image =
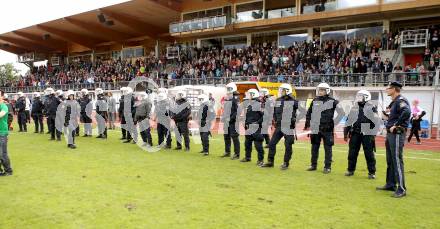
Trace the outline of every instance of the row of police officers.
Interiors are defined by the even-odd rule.
[[[245,155],[240,162],[251,162],[253,147],[257,152],[257,165],[264,168],[274,167],[277,144],[284,138],[284,155],[281,169],[285,170],[289,168],[293,152],[293,144],[297,138],[296,123],[305,116],[306,119],[304,129],[310,138],[311,144],[311,159],[308,171],[316,171],[318,166],[319,149],[322,143],[324,150],[324,164],[323,173],[327,174],[331,172],[334,138],[334,128],[345,115],[338,100],[330,96],[332,88],[326,83],[319,84],[316,90],[316,96],[307,109],[301,106],[294,96],[291,84],[282,84],[279,88],[279,96],[275,100],[266,89],[259,90],[253,89],[248,90],[242,104],[236,83],[231,83],[226,86],[227,92],[223,107],[224,111],[222,116],[225,150],[222,157],[229,157],[234,160],[240,158],[240,123],[244,123],[245,140],[244,144]],[[138,143],[138,126],[144,147],[153,147],[150,126],[150,118],[157,123],[158,147],[171,148],[172,120],[175,124],[176,150],[190,151],[189,122],[192,118],[190,103],[186,97],[185,91],[178,91],[174,99],[169,99],[167,89],[160,88],[155,101],[151,101],[147,93],[140,93],[140,100],[136,103],[133,91],[130,87],[122,87],[118,113],[121,123],[121,139],[125,143]],[[62,92],[49,88],[45,92],[45,99],[41,100],[39,94],[35,94],[32,110],[37,132],[42,132],[43,113],[47,118],[47,124],[52,140],[60,140],[62,132],[66,134],[69,148],[76,148],[74,138],[79,135],[79,127],[78,118],[84,125],[84,137],[92,136],[92,113],[93,107],[87,89],[81,90],[80,98],[76,98],[73,91],[67,91],[65,98]],[[344,131],[344,139],[349,144],[347,176],[353,176],[356,169],[358,155],[362,145],[367,164],[369,179],[375,179],[376,173],[375,146],[375,137],[381,125],[376,106],[371,101],[371,93],[362,89],[356,96],[356,102],[349,112]],[[392,101],[388,108],[386,127],[387,174],[386,185],[376,189],[394,191],[394,197],[404,197],[406,193],[403,164],[403,149],[406,129],[408,126],[410,113],[408,101],[400,95],[401,84],[393,81],[386,90]],[[215,119],[214,102],[205,94],[198,96],[199,108],[196,114],[202,146],[201,155],[209,155],[209,141],[211,134],[212,123]],[[107,139],[107,122],[109,118],[109,100],[102,89],[98,88],[94,91],[97,96],[95,119],[98,127],[98,138]],[[264,162],[264,141],[269,151],[266,162]],[[271,138],[268,131],[273,128]],[[19,118],[19,123],[23,121],[24,116]],[[153,114],[153,102],[156,110]]]

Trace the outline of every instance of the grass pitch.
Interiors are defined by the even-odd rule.
[[[401,199],[390,198],[391,192],[376,191],[374,187],[384,185],[386,165],[383,146],[377,150],[377,180],[368,180],[364,156],[359,154],[358,168],[354,177],[345,177],[347,145],[336,145],[334,149],[334,161],[332,173],[325,176],[321,171],[324,157],[321,152],[319,171],[307,173],[310,157],[310,146],[308,142],[297,142],[294,146],[294,154],[289,171],[280,171],[278,167],[282,161],[284,145],[279,143],[275,168],[265,169],[256,167],[256,152],[253,153],[253,162],[245,163],[219,158],[224,149],[222,136],[215,136],[211,141],[211,155],[207,157],[200,156],[201,145],[193,144],[191,152],[168,150],[149,153],[132,144],[123,144],[117,139],[121,136],[118,131],[110,131],[108,140],[81,137],[77,139],[78,150],[69,150],[64,142],[49,142],[47,134],[20,133],[12,132],[9,139],[9,152],[14,172],[14,176],[0,177],[0,228],[208,228],[438,228],[440,224],[440,153],[405,150],[408,197]]]

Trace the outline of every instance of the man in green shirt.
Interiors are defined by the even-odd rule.
[[[10,162],[7,151],[7,145],[9,128],[8,123],[8,114],[9,110],[7,105],[5,104],[4,99],[4,92],[0,90],[0,156],[1,164],[4,170],[4,172],[0,173],[0,176],[8,176],[12,175],[12,169],[10,165]]]

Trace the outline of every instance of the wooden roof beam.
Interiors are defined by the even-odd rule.
[[[157,39],[159,34],[165,33],[168,32],[163,29],[140,20],[134,17],[125,14],[113,12],[106,9],[100,9],[101,12],[119,22],[131,28],[136,31],[138,31],[144,35],[146,35],[151,38],[156,39]]]
[[[53,51],[53,49],[49,49],[46,47],[41,46],[37,44],[27,40],[23,40],[21,39],[8,37],[4,36],[0,36],[0,39],[24,48],[28,50],[36,51],[38,52],[49,53]]]
[[[36,35],[21,31],[13,31],[13,33],[17,35],[30,40],[41,45],[65,52],[67,51],[67,43],[63,41],[56,40],[52,38],[45,40],[44,41],[43,36],[40,36]]]
[[[47,32],[53,34],[62,38],[63,40],[74,43],[79,44],[90,49],[94,49],[97,43],[98,44],[104,42],[100,40],[96,40],[95,38],[88,37],[84,35],[70,32],[54,28],[49,27],[44,25],[37,25],[38,28]]]
[[[177,12],[182,12],[182,0],[148,0],[151,2]]]
[[[0,49],[1,49],[7,52],[13,53],[19,55],[17,54],[22,54],[28,52],[28,50],[9,44],[4,43],[0,43]]]
[[[111,38],[110,39],[121,43],[125,40],[130,39],[128,38],[132,37],[136,35],[122,33],[118,31],[105,27],[102,25],[93,24],[81,21],[76,19],[70,18],[64,18],[66,21],[70,23],[87,31],[94,32],[99,36],[103,37],[105,39]]]

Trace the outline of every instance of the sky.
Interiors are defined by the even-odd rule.
[[[128,0],[3,0],[1,1],[0,26],[0,34],[23,28],[63,17],[80,13],[107,6],[117,4]],[[20,70],[23,75],[25,74],[28,68],[23,64],[17,63],[17,55],[0,50],[0,64],[13,62],[16,68]]]

